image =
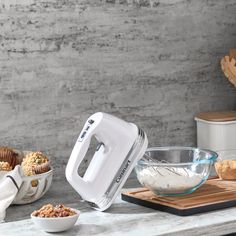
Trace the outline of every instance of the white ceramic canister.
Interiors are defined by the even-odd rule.
[[[200,113],[196,115],[195,119],[197,123],[197,144],[199,148],[208,149],[218,152],[224,153],[224,152],[228,154],[229,152],[236,155],[236,111],[228,111],[224,112],[206,112]],[[223,154],[220,159],[225,159]]]

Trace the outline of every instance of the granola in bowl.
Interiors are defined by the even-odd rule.
[[[52,204],[47,204],[38,210],[34,211],[31,215],[31,218],[35,225],[42,230],[46,231],[47,232],[60,232],[68,230],[73,227],[76,223],[80,214],[80,211],[65,206],[61,204],[54,207]]]
[[[48,218],[61,217],[65,217],[72,216],[76,214],[76,212],[70,208],[65,206],[61,204],[55,206],[55,208],[52,204],[49,204],[45,205],[38,210],[34,211],[32,214],[32,216]]]

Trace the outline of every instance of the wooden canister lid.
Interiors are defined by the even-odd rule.
[[[236,111],[222,111],[218,112],[202,112],[197,114],[195,118],[207,121],[216,122],[221,122],[232,121],[236,121]]]

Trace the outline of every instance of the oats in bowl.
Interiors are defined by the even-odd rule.
[[[49,204],[45,205],[38,210],[34,211],[32,214],[33,216],[40,217],[50,218],[51,217],[65,217],[75,215],[76,213],[75,211],[68,207],[63,206],[65,205],[60,204],[55,206],[55,208],[52,204]]]
[[[67,207],[61,204],[54,207],[52,204],[47,204],[38,210],[34,211],[31,215],[31,217],[36,226],[41,229],[47,232],[59,232],[67,230],[71,228],[76,222],[80,214],[78,210]]]

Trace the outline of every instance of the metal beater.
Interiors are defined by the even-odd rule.
[[[147,160],[148,158],[148,161],[159,164],[165,163],[163,164],[168,164],[170,163],[164,160],[159,161],[159,160],[154,159],[145,153],[144,156]],[[176,168],[172,167],[163,166],[162,168],[164,168],[172,173],[177,174],[175,175],[181,176],[182,174],[178,172],[177,172]],[[155,166],[151,166],[153,170],[157,172],[159,175],[164,176],[158,169],[157,166],[155,169]],[[186,169],[187,168],[182,168],[188,177],[189,173]]]

